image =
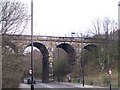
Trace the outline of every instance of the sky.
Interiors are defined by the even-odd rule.
[[[80,33],[87,33],[87,32],[92,26],[92,21],[96,21],[95,20],[100,18],[109,17],[115,19],[117,22],[118,16],[118,1],[120,0],[33,0],[34,7],[33,8],[33,17],[34,15],[33,22],[33,31],[34,35],[39,35],[62,36],[70,36],[71,34],[71,32]],[[30,7],[30,0],[28,3],[28,0],[23,0],[27,2],[29,9]],[[30,34],[30,29],[26,30],[27,34],[29,32]]]
[[[120,0],[33,0],[34,7],[33,8],[33,31],[34,35],[38,35],[55,36],[71,36],[71,32],[79,33],[83,33],[84,34],[88,32],[89,28],[92,28],[92,21],[96,21],[94,20],[99,19],[106,17],[112,18],[117,21],[118,21],[118,1]],[[31,0],[20,0],[23,2],[27,4],[30,11]],[[31,31],[30,28],[27,28],[26,31],[27,34],[30,34]],[[25,50],[28,52],[29,48]]]

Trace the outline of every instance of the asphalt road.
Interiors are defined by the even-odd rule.
[[[69,89],[74,90],[111,90],[108,88],[103,88],[97,87],[99,88],[95,87],[91,87],[87,86],[86,87],[82,87],[82,85],[78,84],[79,86],[76,87],[75,85],[71,83],[72,84],[62,83],[46,83],[36,82],[38,83],[34,84],[34,90],[71,90]],[[27,86],[27,88],[22,87],[22,89],[20,90],[31,90],[30,87],[32,85],[29,84],[25,84],[28,86],[29,86],[29,89]],[[120,89],[114,88],[111,89],[114,90],[118,90]]]

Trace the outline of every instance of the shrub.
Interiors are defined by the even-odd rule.
[[[103,84],[107,84],[108,86],[109,82],[109,77],[107,75],[103,75],[102,78]]]
[[[23,72],[22,67],[23,63],[21,63],[21,62],[16,55],[3,55],[2,64],[2,88],[18,88],[19,84],[21,83],[21,79],[23,74],[22,75]]]
[[[94,80],[92,79],[88,79],[87,82],[88,85],[93,85],[94,83],[93,84]]]

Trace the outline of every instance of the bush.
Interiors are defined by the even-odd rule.
[[[21,79],[23,74],[23,70],[22,67],[23,63],[17,58],[19,57],[14,54],[13,56],[13,54],[9,55],[8,54],[4,54],[3,56],[2,63],[2,88],[18,88],[19,84],[21,83]]]
[[[105,84],[109,85],[109,77],[107,75],[103,75],[102,78],[103,84]]]
[[[93,85],[93,80],[89,80],[88,84],[89,82],[89,85]]]
[[[88,79],[87,82],[88,85],[93,85],[94,83],[93,84],[94,80],[92,79]]]

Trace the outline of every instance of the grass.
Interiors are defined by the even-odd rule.
[[[94,76],[89,76],[85,77],[85,83],[89,85],[93,85],[105,87],[108,87],[110,83],[110,79],[109,75],[105,72],[101,72],[103,73],[100,73]],[[111,81],[112,87],[118,87],[118,75],[117,71],[113,71],[111,77]]]

